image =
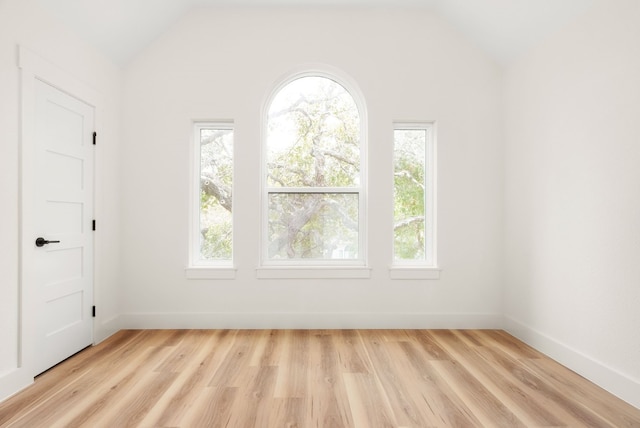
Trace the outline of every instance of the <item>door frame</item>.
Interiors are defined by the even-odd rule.
[[[27,232],[33,230],[34,216],[30,209],[30,201],[25,200],[27,195],[33,195],[34,179],[36,99],[35,85],[36,81],[41,81],[93,107],[94,111],[94,132],[100,130],[100,117],[99,110],[102,103],[101,96],[92,88],[68,72],[63,70],[22,46],[18,46],[18,66],[20,70],[20,121],[20,162],[19,217],[20,221],[19,234],[19,298],[18,349],[18,370],[22,379],[31,383],[36,373],[35,364],[37,332],[37,295],[32,284],[34,283],[27,268],[30,258],[28,251],[33,244],[33,237]],[[97,204],[98,152],[94,150],[93,193],[93,207],[94,217],[98,215],[99,204]],[[93,250],[93,305],[97,304],[96,285],[98,266],[98,259],[96,255],[98,235],[94,231]],[[96,317],[92,321],[92,343],[96,341]]]

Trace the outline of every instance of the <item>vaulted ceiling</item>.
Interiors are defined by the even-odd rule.
[[[310,6],[373,6],[430,8],[441,14],[463,33],[473,40],[499,63],[507,63],[569,22],[599,0],[38,0],[45,8],[57,16],[68,26],[118,64],[124,65],[182,16],[192,8],[201,6],[234,5],[267,7],[278,6],[305,7]]]

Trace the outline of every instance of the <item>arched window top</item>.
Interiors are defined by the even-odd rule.
[[[362,120],[366,114],[364,97],[356,81],[347,74],[336,68],[322,64],[311,64],[298,67],[276,81],[272,89],[269,93],[265,104],[267,113],[274,101],[284,89],[288,87],[293,83],[302,79],[310,78],[329,81],[343,88],[353,100]]]
[[[359,104],[349,90],[334,77],[321,74],[306,74],[296,76],[282,84],[273,95],[267,111],[266,149],[267,159],[267,186],[300,187],[351,187],[360,185],[362,150],[362,123]]]

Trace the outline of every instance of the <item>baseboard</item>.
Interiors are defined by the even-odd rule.
[[[94,333],[94,344],[97,344],[101,342],[117,332],[122,329],[121,324],[121,315],[117,315],[110,318],[99,323],[95,328]]]
[[[632,405],[640,409],[640,382],[573,348],[557,340],[511,318],[505,317],[505,330],[514,336],[541,352],[613,394]]]
[[[6,373],[0,374],[0,402],[14,395],[30,385],[34,382],[33,376],[28,374],[25,368],[17,368]]]
[[[461,314],[401,313],[129,313],[121,315],[120,326],[126,329],[318,329],[395,329],[403,328],[412,329],[503,329],[503,316],[499,314]]]

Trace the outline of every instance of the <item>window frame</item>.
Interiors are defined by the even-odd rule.
[[[437,229],[436,225],[437,215],[437,161],[437,147],[436,142],[437,130],[435,121],[394,121],[391,137],[392,145],[392,174],[395,174],[395,131],[410,130],[422,130],[426,132],[425,148],[424,195],[424,204],[425,256],[424,260],[396,260],[395,253],[395,234],[392,229],[395,219],[392,213],[392,221],[391,248],[392,258],[389,272],[391,279],[439,279],[441,271],[438,266],[437,253]],[[395,195],[391,212],[395,212]],[[391,184],[394,196],[395,194],[395,184]],[[392,175],[392,182],[395,181]]]
[[[326,66],[311,66],[288,74],[274,85],[264,103],[261,116],[261,172],[260,193],[261,197],[259,265],[257,271],[257,278],[369,278],[370,272],[368,265],[367,236],[368,232],[367,221],[367,183],[368,179],[367,168],[367,116],[366,105],[361,92],[353,80],[340,71]],[[329,79],[342,86],[354,100],[359,115],[360,125],[360,162],[359,185],[352,187],[309,187],[270,187],[267,183],[267,162],[268,156],[267,143],[270,108],[278,93],[291,83],[304,77],[317,77]],[[354,194],[358,194],[358,259],[315,260],[311,259],[277,260],[269,259],[268,250],[269,241],[268,232],[269,195],[276,193],[293,193]]]
[[[200,209],[201,187],[201,131],[205,129],[211,129],[232,130],[234,140],[233,145],[232,190],[235,186],[235,125],[233,120],[194,120],[191,125],[192,129],[192,135],[190,147],[190,207],[188,264],[185,273],[186,279],[231,279],[235,278],[236,269],[234,260],[235,238],[235,208],[231,212],[232,236],[232,250],[230,259],[210,260],[205,260],[201,258],[200,243]]]

